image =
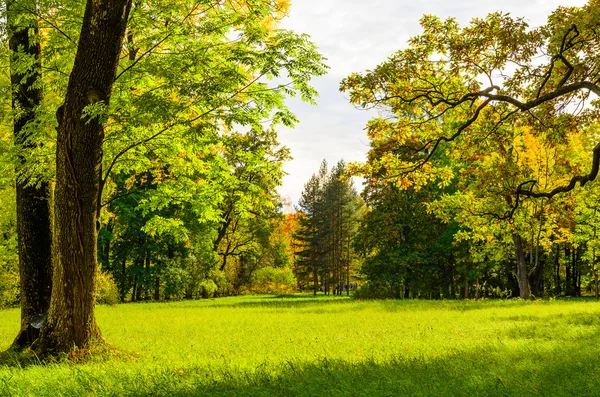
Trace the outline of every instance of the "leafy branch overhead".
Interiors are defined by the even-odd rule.
[[[407,49],[399,51],[373,70],[362,74],[353,74],[341,82],[341,89],[350,93],[351,102],[360,107],[380,109],[381,116],[371,121],[367,129],[373,148],[368,163],[354,166],[357,173],[375,175],[391,183],[418,188],[427,183],[436,182],[444,186],[459,175],[456,168],[443,161],[442,157],[504,137],[507,129],[527,126],[545,147],[556,147],[566,142],[569,136],[585,131],[600,116],[597,98],[600,93],[600,1],[593,0],[583,7],[561,7],[549,16],[547,25],[531,29],[525,20],[501,13],[489,14],[485,19],[474,19],[464,28],[453,18],[443,21],[433,16],[424,16],[420,22],[424,33],[411,39]],[[537,178],[516,181],[506,189],[513,198],[507,208],[507,216],[511,216],[522,197],[550,198],[596,179],[600,166],[600,144],[596,143],[592,149],[591,164],[566,171],[570,178],[550,186],[542,186]]]

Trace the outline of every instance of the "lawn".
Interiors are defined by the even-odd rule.
[[[0,365],[0,395],[17,396],[294,396],[326,396],[339,395],[362,396],[456,396],[600,396],[600,305],[592,301],[437,301],[355,301],[344,298],[297,296],[291,297],[245,296],[202,301],[119,305],[114,307],[100,306],[97,315],[99,324],[107,341],[124,353],[95,358],[84,364]],[[0,349],[5,350],[18,330],[18,310],[0,311]]]

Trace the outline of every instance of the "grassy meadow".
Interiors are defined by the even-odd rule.
[[[328,396],[337,395],[362,396],[600,396],[600,305],[592,301],[368,301],[355,301],[345,298],[306,296],[247,296],[188,302],[135,304],[98,307],[97,318],[106,340],[117,348],[108,354],[94,356],[83,365],[63,362],[26,366],[11,362],[10,356],[3,354],[0,369],[0,396]],[[18,328],[19,310],[0,311],[0,351],[8,347]]]

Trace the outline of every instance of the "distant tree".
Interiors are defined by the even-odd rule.
[[[321,273],[321,285],[325,293],[329,294],[332,289],[334,294],[341,295],[344,290],[349,293],[351,267],[353,254],[351,242],[355,234],[362,203],[352,184],[352,180],[345,178],[346,171],[345,164],[342,160],[329,172],[327,168],[327,164],[324,160],[317,175],[313,175],[306,185],[298,204],[299,220],[298,228],[295,234],[295,238],[299,246],[295,265],[300,274],[312,274],[315,295],[319,287],[318,277]]]
[[[299,248],[295,265],[303,273],[312,275],[313,287],[313,293],[316,295],[319,288],[319,279],[318,274],[324,268],[325,252],[322,227],[322,213],[323,201],[322,192],[324,180],[327,173],[327,163],[323,160],[318,174],[313,174],[306,184],[299,200],[297,210],[300,214],[298,221],[298,228],[294,236],[295,239],[298,243]]]
[[[290,159],[289,149],[279,144],[275,130],[268,131],[252,130],[245,134],[231,132],[223,137],[223,156],[228,168],[222,177],[220,183],[223,187],[223,200],[219,206],[221,217],[214,240],[215,251],[222,257],[221,271],[225,270],[228,258],[239,256],[246,251],[249,246],[257,241],[256,232],[260,229],[270,228],[274,219],[278,217],[279,196],[276,190],[277,186],[281,185],[284,173],[282,169],[284,162]]]
[[[402,190],[395,186],[367,179],[366,186],[363,195],[369,210],[363,218],[354,242],[355,249],[365,258],[361,271],[372,287],[381,291],[374,291],[374,295],[401,298],[417,297],[420,293],[425,297],[455,296],[457,289],[454,279],[459,276],[458,269],[459,250],[453,245],[455,232],[459,229],[455,224],[446,224],[427,211],[426,205],[439,198],[443,192],[429,187],[416,192],[412,189]]]

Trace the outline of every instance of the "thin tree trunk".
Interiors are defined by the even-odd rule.
[[[595,294],[596,302],[600,301],[599,300],[599,290],[598,273],[596,267],[596,259],[595,250],[594,248],[593,259],[593,271],[595,286]]]
[[[572,279],[571,273],[572,265],[572,256],[569,249],[565,246],[565,271],[566,269],[565,276],[565,296],[571,296],[572,294],[572,283],[571,279]]]
[[[127,270],[126,265],[126,260],[127,259],[123,258],[122,263],[122,267],[121,282],[120,289],[121,301],[124,301],[126,293],[127,293],[126,284],[126,279],[127,281],[126,274]]]
[[[571,251],[571,282],[570,289],[572,293],[572,296],[577,296],[577,281],[576,260],[576,250],[574,247]]]
[[[517,234],[513,234],[513,240],[515,249],[515,253],[517,265],[517,281],[519,286],[520,296],[523,299],[530,299],[531,295],[528,277],[528,269],[524,254],[521,236]]]
[[[13,348],[25,348],[32,344],[39,336],[39,329],[46,319],[50,304],[52,280],[52,244],[49,199],[49,184],[43,181],[36,186],[27,186],[27,182],[18,177],[16,183],[17,226],[20,282],[21,328],[13,343]],[[15,114],[14,125],[14,144],[24,150],[34,148],[35,145],[27,142],[29,135],[24,128],[34,121],[36,112],[42,101],[42,90],[36,83],[41,77],[41,51],[37,18],[27,11],[22,11],[23,7],[36,9],[36,2],[31,0],[24,4],[17,0],[7,1],[7,23],[9,39],[11,84],[13,88],[12,97],[12,106]],[[18,57],[31,57],[34,61],[28,70],[23,70],[23,64],[19,65]],[[24,158],[20,156],[20,163],[25,162]],[[17,175],[21,169],[17,166]]]
[[[146,254],[144,272],[145,277],[144,278],[146,282],[146,286],[144,289],[144,300],[149,300],[150,298],[150,288],[152,279],[150,270],[151,268],[150,254],[147,252]]]
[[[560,296],[562,292],[561,286],[560,269],[560,254],[561,252],[560,245],[557,245],[555,260],[555,284],[556,282],[555,289],[555,295]]]
[[[84,109],[90,105],[108,106],[132,0],[87,0],[76,56],[69,80],[64,103],[57,112],[58,125],[57,132],[55,212],[56,252],[51,303],[47,323],[42,329],[36,348],[41,353],[68,351],[74,347],[83,348],[101,335],[95,319],[95,288],[97,265],[97,216],[102,177],[101,173],[102,147],[104,136],[102,118],[84,116]]]
[[[155,277],[155,280],[154,295],[153,297],[154,301],[159,301],[160,299],[160,278],[157,274]]]
[[[595,297],[597,303],[599,300],[599,294],[598,275],[596,265],[596,254],[595,243],[594,246],[593,251],[592,258],[593,256],[592,263],[593,274],[595,286]],[[594,243],[596,242],[597,234],[597,229],[595,224],[594,223],[593,234],[593,239]],[[597,207],[594,207],[594,220],[596,219]]]
[[[133,281],[133,285],[131,298],[131,302],[136,302],[137,300],[138,276],[136,275],[134,275]]]
[[[110,261],[111,238],[107,237],[102,245],[101,253],[100,258],[101,266],[102,270],[107,271],[111,271],[112,267]],[[111,235],[114,229],[114,224],[112,220],[109,220],[108,224],[104,230]]]

